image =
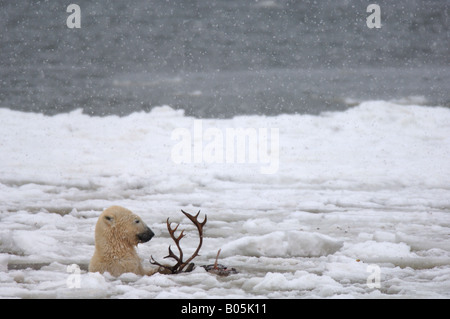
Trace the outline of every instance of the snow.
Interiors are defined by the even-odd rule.
[[[259,257],[263,256],[274,257],[283,257],[287,256],[294,257],[317,257],[332,254],[337,251],[342,247],[342,243],[328,236],[316,233],[293,231],[278,231],[261,236],[246,236],[225,244],[222,248],[221,252],[222,256],[231,256],[235,255],[254,256]]]
[[[332,112],[319,115],[242,116],[231,119],[203,119],[203,129],[214,128],[223,133],[228,128],[279,128],[279,164],[275,174],[261,174],[262,163],[214,163],[196,162],[176,164],[171,157],[175,142],[171,137],[174,130],[182,128],[193,131],[194,119],[166,106],[126,116],[91,117],[79,111],[51,116],[0,109],[0,297],[15,298],[340,298],[450,298],[450,110],[442,107],[430,107],[382,101],[366,101],[344,112]],[[87,272],[87,266],[94,250],[94,229],[97,218],[103,209],[112,205],[122,205],[139,214],[157,235],[150,242],[139,245],[138,252],[147,268],[151,254],[159,262],[166,254],[170,241],[164,221],[180,222],[188,235],[181,241],[186,253],[193,252],[198,242],[197,233],[179,210],[209,215],[201,256],[195,260],[198,265],[213,263],[218,249],[222,249],[219,263],[238,269],[239,273],[225,277],[217,277],[198,266],[191,274],[140,276],[124,274],[118,278]],[[379,288],[369,285],[373,269],[379,269]]]

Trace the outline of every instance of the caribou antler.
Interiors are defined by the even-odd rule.
[[[191,220],[197,228],[199,235],[199,244],[196,250],[192,256],[185,261],[183,261],[183,252],[180,246],[180,241],[185,235],[183,229],[178,236],[179,237],[175,236],[175,233],[178,228],[180,224],[179,224],[174,228],[172,229],[168,218],[166,222],[170,237],[173,239],[179,251],[179,256],[175,255],[169,245],[169,255],[163,258],[170,258],[174,259],[177,263],[173,266],[162,265],[154,260],[152,256],[150,262],[155,265],[159,266],[169,271],[173,274],[182,272],[185,267],[196,257],[197,257],[203,242],[203,228],[207,221],[207,217],[206,214],[203,222],[199,222],[198,218],[200,211],[194,216],[187,213],[181,210],[183,214]],[[190,267],[189,265],[188,271]]]

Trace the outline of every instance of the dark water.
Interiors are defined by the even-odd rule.
[[[450,106],[450,2],[446,0],[301,1],[287,0],[262,1],[226,0],[89,1],[85,0],[59,1],[0,1],[0,107],[51,114],[83,108],[86,113],[96,115],[118,114],[123,115],[165,104],[186,110],[186,114],[201,117],[228,117],[241,114],[318,113],[322,111],[347,109],[355,101],[371,99],[397,99],[421,96],[427,105]],[[366,24],[366,8],[371,2],[380,5],[382,29],[369,29]],[[69,29],[66,25],[67,7],[72,2],[81,7],[81,29]]]

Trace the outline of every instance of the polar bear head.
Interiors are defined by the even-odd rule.
[[[143,222],[141,218],[127,209],[119,206],[112,206],[105,210],[100,216],[96,225],[95,234],[96,246],[107,249],[108,248],[116,248],[137,246],[135,245],[149,241],[154,235],[151,229]]]

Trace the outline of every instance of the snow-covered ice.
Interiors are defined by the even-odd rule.
[[[204,119],[202,125],[223,130],[230,128],[279,128],[279,166],[276,174],[261,174],[259,163],[197,163],[175,164],[170,155],[176,142],[170,138],[176,128],[192,129],[194,119],[166,106],[124,117],[90,117],[79,110],[54,116],[0,109],[0,297],[37,298],[223,298],[323,298],[450,297],[450,109],[399,104],[382,101],[369,101],[343,112],[326,113],[319,115],[242,116],[231,119]],[[198,267],[191,274],[140,276],[125,274],[119,277],[88,273],[86,269],[94,250],[94,229],[97,218],[103,209],[112,205],[122,205],[139,214],[157,235],[150,242],[139,245],[138,251],[146,267],[150,267],[149,256],[161,261],[171,243],[164,221],[181,222],[187,233],[181,244],[187,253],[194,250],[198,240],[196,231],[179,210],[208,215],[204,244],[197,264],[213,264],[218,248],[222,249],[220,263],[236,268],[240,273],[226,277],[217,277]],[[72,264],[80,265],[80,273],[73,272]]]

